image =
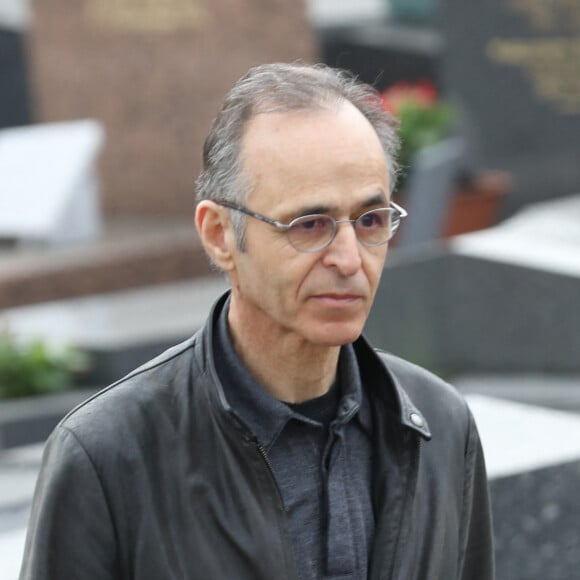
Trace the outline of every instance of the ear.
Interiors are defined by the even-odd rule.
[[[236,246],[235,238],[232,226],[226,209],[209,200],[202,200],[197,206],[195,216],[196,226],[203,245],[205,250],[218,267],[225,271],[231,271],[234,267],[234,261],[233,257]]]

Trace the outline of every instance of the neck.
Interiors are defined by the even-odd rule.
[[[251,325],[242,325],[237,317],[235,308],[230,307],[228,320],[234,347],[244,364],[265,390],[281,401],[292,403],[298,403],[324,395],[328,391],[335,380],[340,350],[340,346],[314,345],[289,333],[256,331]]]

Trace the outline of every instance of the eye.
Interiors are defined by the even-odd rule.
[[[291,225],[293,229],[312,232],[318,232],[323,231],[327,229],[331,226],[331,219],[327,216],[320,215],[318,216],[305,216],[301,218],[296,219]]]
[[[385,224],[386,214],[384,210],[376,210],[365,213],[356,220],[360,227],[368,229],[369,228],[379,228],[384,227]]]

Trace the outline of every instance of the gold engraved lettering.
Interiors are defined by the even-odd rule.
[[[486,48],[486,53],[490,60],[500,65],[518,68],[529,81],[536,97],[541,101],[549,103],[562,113],[567,114],[580,114],[580,38],[557,37],[548,39],[504,39],[494,38],[490,40]]]
[[[207,12],[204,6],[200,4],[200,0],[85,0],[85,14],[88,21],[92,24],[99,27],[130,32],[162,33],[176,31],[182,29],[198,29],[207,21]]]
[[[527,16],[531,27],[543,31],[559,29],[560,30],[580,30],[580,2],[577,0],[508,0],[508,5],[514,12],[518,12]]]

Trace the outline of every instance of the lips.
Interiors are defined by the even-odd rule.
[[[337,306],[343,306],[350,305],[359,301],[363,299],[363,295],[352,293],[327,293],[323,294],[319,294],[314,296],[317,301],[325,304]]]

